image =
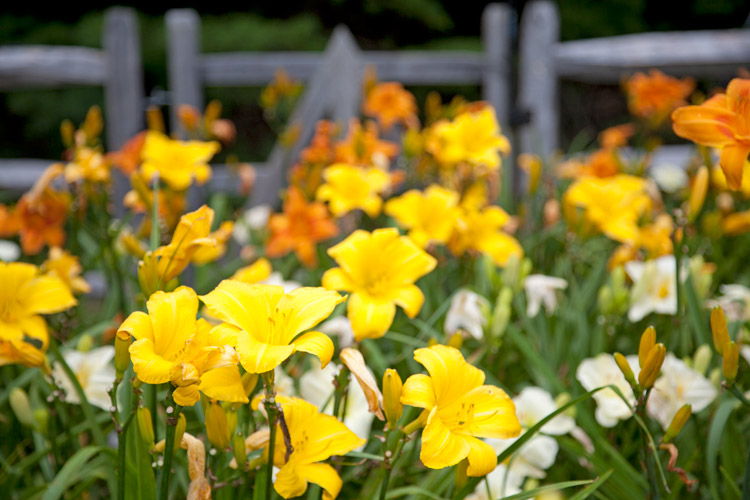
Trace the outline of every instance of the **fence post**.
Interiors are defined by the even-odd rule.
[[[484,100],[489,102],[496,109],[498,121],[503,131],[507,134],[511,109],[510,88],[510,62],[511,52],[509,30],[512,13],[511,8],[506,4],[493,3],[487,6],[482,15],[481,33],[485,59],[485,66],[483,72],[482,91]]]
[[[200,18],[196,11],[192,9],[171,9],[166,14],[167,40],[168,80],[171,106],[170,114],[172,130],[184,132],[179,125],[179,121],[177,113],[179,106],[184,104],[192,106],[202,112],[203,106],[203,96],[199,57],[200,51],[200,29],[201,25]]]
[[[347,130],[351,118],[358,117],[362,91],[362,80],[364,67],[356,41],[347,27],[340,25],[334,31],[332,39],[337,45],[339,72],[336,91],[329,94],[329,105],[332,109],[332,117],[335,122],[342,126],[342,130]]]
[[[521,19],[519,49],[520,53],[518,98],[521,109],[530,113],[530,124],[521,127],[520,138],[521,153],[526,152],[538,153],[548,157],[558,146],[559,120],[558,77],[555,56],[555,52],[559,39],[559,16],[557,8],[553,2],[545,0],[536,0],[527,4]]]

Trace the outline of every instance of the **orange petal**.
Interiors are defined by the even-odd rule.
[[[672,115],[674,132],[679,136],[709,147],[718,147],[734,141],[734,133],[731,126],[735,116],[727,109],[721,109],[716,106],[687,106],[676,109]]]
[[[727,179],[728,184],[731,189],[735,191],[741,189],[744,165],[750,153],[750,145],[738,144],[730,144],[725,146],[722,150],[719,163]]]

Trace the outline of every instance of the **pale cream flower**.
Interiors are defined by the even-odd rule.
[[[625,271],[634,283],[631,292],[631,303],[628,316],[631,322],[639,321],[651,312],[673,315],[677,313],[677,295],[675,259],[673,255],[667,255],[647,262],[629,261],[624,264]]]
[[[523,428],[530,428],[545,417],[559,408],[550,393],[539,387],[531,386],[523,389],[513,400],[516,407],[516,413],[520,423]],[[571,417],[565,414],[560,414],[544,425],[541,430],[542,433],[553,435],[563,435],[572,431],[575,426],[575,420]]]
[[[600,387],[610,385],[617,387],[626,398],[631,407],[635,404],[635,398],[632,389],[617,365],[611,354],[602,353],[594,358],[588,358],[582,361],[576,370],[576,377],[587,392]],[[597,422],[604,427],[613,427],[620,421],[631,417],[632,411],[614,390],[607,388],[594,393],[593,397],[597,404],[595,415]],[[639,371],[638,357],[633,355],[626,358],[633,372],[637,378]]]
[[[76,376],[89,403],[108,411],[112,405],[110,396],[107,391],[112,386],[116,376],[114,366],[110,363],[114,356],[115,350],[113,346],[103,346],[87,352],[83,352],[75,350],[68,351],[63,354],[64,359]],[[54,362],[53,367],[53,375],[58,386],[65,392],[67,402],[80,404],[80,400],[72,382],[59,362]]]
[[[661,369],[661,374],[654,384],[647,403],[647,413],[662,425],[663,429],[667,429],[677,411],[685,404],[691,404],[693,413],[700,412],[713,402],[718,393],[714,385],[699,372],[690,367],[671,353],[667,353]]]
[[[563,290],[567,288],[568,282],[561,278],[537,274],[526,276],[524,283],[527,299],[527,316],[532,317],[537,315],[543,303],[546,313],[553,313],[557,306],[557,290]]]
[[[468,333],[473,337],[481,340],[483,337],[484,328],[487,324],[487,317],[490,307],[489,301],[480,295],[468,289],[461,289],[452,297],[450,307],[447,313],[444,325],[444,330],[447,335],[453,335],[460,329]]]
[[[343,349],[352,345],[354,341],[354,334],[350,319],[345,316],[338,316],[327,320],[319,325],[316,330],[326,334],[326,335],[338,337],[339,341],[339,347]]]
[[[273,271],[267,279],[259,282],[259,284],[269,285],[273,285],[282,286],[285,294],[290,292],[302,286],[299,282],[285,280],[280,272]]]
[[[661,190],[667,193],[674,193],[687,187],[689,183],[689,178],[684,168],[670,163],[665,163],[653,167],[648,170],[649,175]]]
[[[7,240],[0,240],[0,261],[7,262],[12,262],[16,261],[20,257],[21,253],[20,247],[15,243],[11,241]]]
[[[737,284],[721,285],[720,292],[723,294],[715,299],[706,301],[706,307],[711,308],[718,306],[722,307],[728,320],[731,321],[746,321],[750,320],[750,288]]]
[[[260,204],[244,211],[242,215],[233,228],[233,237],[239,244],[244,245],[250,241],[250,232],[262,230],[267,227],[268,221],[273,211],[272,206],[265,204]]]

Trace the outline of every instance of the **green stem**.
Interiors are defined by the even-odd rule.
[[[172,461],[174,450],[175,432],[178,419],[181,410],[181,406],[174,403],[172,396],[173,389],[170,384],[167,399],[167,408],[166,433],[164,455],[164,465],[161,478],[159,500],[168,500]]]
[[[275,453],[275,448],[277,420],[278,416],[275,398],[274,383],[274,372],[270,371],[262,374],[262,377],[266,392],[264,403],[268,419],[269,433],[268,455],[267,459],[265,480],[266,484],[265,490],[266,496],[266,500],[271,500],[273,497],[273,465]]]
[[[745,405],[749,407],[750,407],[750,400],[748,400],[742,392],[742,391],[738,389],[736,385],[733,384],[729,389],[729,393],[730,392],[741,402]]]
[[[649,486],[650,492],[650,500],[660,500],[660,492],[657,480],[655,468],[655,458],[654,456],[655,450],[653,450],[650,444],[645,430],[641,429],[642,440],[645,457],[645,461]]]
[[[342,404],[349,385],[349,369],[343,365],[335,380],[336,389],[334,397],[334,404],[333,415],[338,419],[343,421],[343,418],[340,418],[340,413],[342,408]]]
[[[742,500],[746,500],[750,498],[750,446],[748,446],[748,450],[744,477],[743,484],[742,492],[743,496],[742,495]]]

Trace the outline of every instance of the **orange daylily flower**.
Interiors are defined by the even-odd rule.
[[[130,175],[137,170],[141,162],[141,151],[143,147],[147,133],[146,131],[142,131],[126,142],[119,151],[109,153],[105,156],[112,165],[119,167],[121,171],[127,175]]]
[[[598,138],[602,148],[607,149],[615,149],[627,145],[627,140],[635,134],[635,126],[631,123],[627,123],[607,128],[601,132]]]
[[[631,77],[623,84],[627,94],[629,108],[632,114],[649,119],[657,125],[674,109],[685,104],[687,99],[693,91],[695,84],[691,78],[678,79],[667,75],[653,68],[647,75],[643,73],[637,73]]]
[[[679,136],[708,147],[721,147],[720,165],[732,190],[738,190],[742,187],[743,170],[750,151],[750,80],[733,79],[727,88],[726,94],[717,94],[699,106],[688,106],[676,109],[672,115],[674,132]]]
[[[402,123],[406,126],[410,127],[418,124],[416,98],[399,83],[395,82],[383,82],[375,86],[367,95],[363,107],[363,111],[366,115],[375,117],[386,132],[396,123]]]
[[[292,186],[287,191],[283,207],[283,213],[272,215],[269,220],[269,228],[271,236],[266,246],[266,254],[270,257],[280,257],[293,250],[304,265],[311,268],[315,266],[317,262],[315,247],[317,243],[333,237],[338,233],[338,228],[332,219],[325,205],[319,202],[308,202],[300,189]]]
[[[583,161],[576,159],[572,159],[564,162],[558,166],[557,171],[559,177],[564,178],[595,177],[603,178],[615,176],[619,173],[620,165],[616,153],[611,149],[600,149],[591,154]]]
[[[391,142],[379,140],[378,126],[373,121],[367,121],[364,125],[357,119],[352,119],[345,139],[336,143],[335,148],[336,161],[353,165],[371,166],[376,163],[379,167],[384,160],[394,158],[398,152],[398,146]]]

